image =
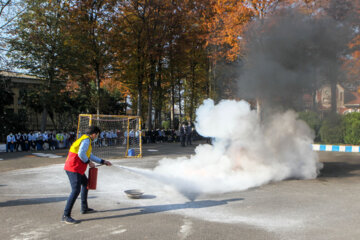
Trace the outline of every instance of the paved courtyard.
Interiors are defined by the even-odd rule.
[[[343,153],[319,152],[320,159],[324,166],[319,177],[313,180],[289,180],[269,184],[243,191],[222,194],[200,195],[192,201],[165,184],[156,181],[120,168],[122,166],[151,169],[164,157],[174,158],[194,153],[194,147],[183,148],[177,144],[164,144],[144,145],[144,157],[140,159],[125,159],[113,160],[114,167],[99,167],[98,189],[89,192],[89,205],[99,212],[85,215],[80,215],[80,201],[75,202],[72,216],[82,223],[75,225],[65,225],[60,220],[70,189],[67,177],[63,170],[63,165],[67,150],[58,150],[52,153],[62,157],[58,158],[39,157],[29,153],[0,153],[0,187],[0,215],[2,220],[0,226],[1,239],[154,239],[158,240],[181,239],[232,239],[236,240],[279,239],[327,239],[359,239],[360,231],[360,153]],[[142,189],[145,193],[141,199],[129,199],[124,193],[125,189]]]

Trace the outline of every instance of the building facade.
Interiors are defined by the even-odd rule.
[[[27,119],[26,128],[31,131],[40,129],[41,114],[37,113],[33,110],[26,107],[24,100],[26,93],[43,85],[45,80],[31,75],[21,73],[17,73],[8,71],[0,71],[0,81],[4,81],[11,90],[13,94],[12,104],[5,106],[5,111],[10,113],[21,114],[25,114]],[[46,129],[53,129],[52,121],[48,118]]]

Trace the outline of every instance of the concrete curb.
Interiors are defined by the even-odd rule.
[[[341,152],[360,152],[360,146],[356,146],[338,145],[330,145],[316,144],[312,144],[312,149],[315,151],[324,151]]]

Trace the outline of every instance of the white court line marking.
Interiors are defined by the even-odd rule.
[[[52,154],[38,153],[32,153],[33,155],[41,157],[57,158],[59,158],[63,157],[58,155]]]
[[[180,234],[180,239],[183,240],[187,238],[191,234],[192,230],[192,222],[189,220],[185,218],[184,221],[183,225],[180,227],[179,236]]]

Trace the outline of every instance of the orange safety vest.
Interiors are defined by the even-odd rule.
[[[90,158],[91,152],[92,151],[91,140],[89,136],[88,135],[84,135],[78,139],[71,145],[65,164],[64,169],[67,171],[74,172],[78,173],[82,175],[84,174],[87,168],[87,164],[82,161],[79,156],[78,153],[80,146],[81,142],[85,139],[89,139],[90,141],[89,147],[86,153],[86,157]]]

